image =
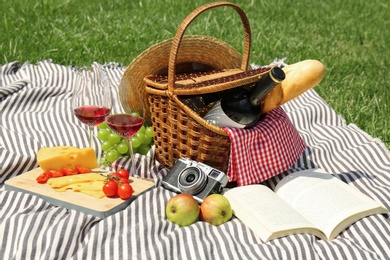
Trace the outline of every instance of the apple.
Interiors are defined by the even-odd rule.
[[[226,222],[231,219],[233,214],[231,206],[227,198],[220,194],[211,194],[205,198],[201,204],[200,209],[200,218],[201,220],[217,226]]]
[[[198,202],[194,199],[192,195],[183,193],[184,194],[178,194],[168,200],[166,207],[166,215],[168,220],[180,226],[187,226],[192,224],[196,222],[199,218],[199,214],[200,210]]]

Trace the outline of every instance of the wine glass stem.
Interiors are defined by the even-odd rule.
[[[93,130],[93,126],[89,126],[89,147],[93,148],[92,147],[92,142]]]
[[[136,175],[136,168],[134,162],[134,154],[132,146],[132,138],[127,138],[129,152],[131,168],[130,169],[130,174],[135,177],[139,177],[137,173]]]

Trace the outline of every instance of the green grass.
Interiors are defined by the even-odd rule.
[[[326,77],[315,89],[329,104],[350,123],[354,123],[374,137],[380,138],[389,149],[390,145],[389,105],[390,89],[389,81],[390,35],[389,1],[385,0],[326,0],[322,1],[304,0],[297,1],[281,0],[274,1],[256,0],[234,1],[244,9],[250,20],[252,31],[251,63],[265,64],[277,57],[287,57],[287,63],[293,63],[306,59],[316,59],[322,61],[327,69]],[[23,63],[27,61],[34,63],[39,60],[50,59],[55,63],[66,65],[88,65],[95,61],[102,63],[107,62],[117,62],[126,66],[145,49],[158,42],[173,37],[180,22],[195,8],[210,1],[192,0],[168,0],[164,1],[146,0],[122,0],[108,1],[86,0],[81,1],[67,0],[43,0],[39,1],[17,0],[12,1],[0,0],[0,29],[0,64],[17,60]],[[242,51],[242,28],[237,15],[230,8],[220,8],[203,13],[189,28],[188,34],[205,34],[214,36],[227,42]]]

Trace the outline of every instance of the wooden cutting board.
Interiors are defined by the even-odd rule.
[[[47,184],[41,184],[37,183],[36,178],[44,171],[40,167],[5,181],[5,189],[9,190],[20,191],[35,195],[45,200],[54,205],[70,209],[76,210],[102,218],[104,218],[126,208],[129,204],[141,194],[155,186],[153,182],[148,180],[130,177],[130,182],[134,191],[133,196],[128,200],[123,200],[119,198],[109,198],[105,197],[100,199],[78,192],[74,192],[73,190],[68,190],[64,192],[60,192],[56,191]],[[95,169],[92,171],[103,172],[107,172],[100,169]]]

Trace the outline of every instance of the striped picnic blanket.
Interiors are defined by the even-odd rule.
[[[141,168],[141,177],[154,178],[157,187],[147,192],[134,201],[124,210],[102,219],[73,210],[57,207],[33,195],[4,189],[4,181],[37,167],[36,154],[39,148],[59,145],[88,146],[88,130],[76,119],[70,106],[71,91],[76,68],[54,64],[49,61],[42,61],[36,64],[12,62],[0,66],[0,259],[390,259],[390,215],[374,215],[361,219],[346,229],[333,241],[321,240],[312,235],[302,234],[288,236],[265,243],[255,236],[249,228],[236,218],[218,227],[200,221],[188,227],[180,227],[165,220],[165,203],[175,194],[159,186],[159,182],[166,171],[159,169],[152,152],[147,156],[136,156],[136,162]],[[266,181],[265,184],[272,188],[282,178],[288,174],[299,170],[320,167],[390,208],[390,154],[381,141],[373,138],[354,125],[346,123],[313,89],[282,107],[306,143],[307,148],[290,170]],[[117,84],[126,68],[115,63],[103,64],[112,82],[115,96],[117,95]],[[119,110],[119,99],[114,103],[113,112]],[[93,141],[94,147],[101,147],[96,136]],[[121,159],[115,165],[126,165],[128,161]]]

